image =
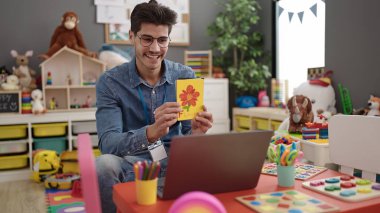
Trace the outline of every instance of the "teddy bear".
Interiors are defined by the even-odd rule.
[[[32,101],[31,100],[32,106],[32,113],[35,114],[41,114],[46,112],[46,110],[43,103],[42,96],[42,91],[38,89],[36,89],[32,91],[31,95]]]
[[[19,80],[17,76],[15,75],[8,75],[6,78],[6,82],[2,84],[1,83],[1,88],[4,90],[18,90],[20,89],[19,84]]]
[[[35,75],[36,77],[36,72],[28,66],[29,62],[29,57],[33,56],[33,51],[31,50],[28,51],[23,55],[18,54],[16,50],[11,50],[11,54],[15,59],[16,57],[16,63],[18,66],[17,68],[13,67],[12,66],[13,72],[13,74],[17,76],[19,79],[20,86],[22,91],[29,92],[34,89],[37,88],[36,84]]]
[[[49,51],[44,54],[39,55],[39,58],[46,60],[53,55],[58,51],[65,46],[80,52],[87,56],[93,57],[97,57],[97,54],[87,50],[81,33],[78,28],[79,18],[75,12],[71,11],[64,13],[61,19],[61,23],[55,30],[50,42]]]

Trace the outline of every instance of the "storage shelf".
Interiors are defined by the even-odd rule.
[[[0,170],[0,182],[15,180],[23,180],[30,179],[32,172],[32,162],[33,142],[35,138],[33,136],[32,129],[34,124],[49,123],[59,123],[63,122],[67,123],[67,130],[66,135],[62,136],[67,139],[67,150],[73,150],[73,145],[72,122],[79,121],[95,121],[95,111],[92,107],[91,111],[88,107],[87,111],[71,112],[56,112],[46,113],[42,115],[24,114],[5,115],[1,115],[0,125],[11,125],[20,124],[27,125],[27,139],[12,139],[7,141],[11,141],[15,142],[23,140],[27,142],[28,148],[28,153],[27,151],[29,167],[25,169],[25,168],[16,169],[8,170]],[[41,139],[40,137],[37,138]]]
[[[239,132],[244,131],[257,130],[255,129],[264,130],[276,130],[281,123],[285,119],[289,117],[285,109],[265,107],[240,108],[234,107],[233,110],[233,130]]]

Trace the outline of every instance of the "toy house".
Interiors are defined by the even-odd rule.
[[[106,69],[105,64],[99,60],[86,56],[79,52],[65,46],[48,59],[41,63],[42,88],[44,96],[45,105],[48,111],[61,111],[84,110],[93,109],[95,106],[96,95],[95,86],[96,82],[99,77]]]

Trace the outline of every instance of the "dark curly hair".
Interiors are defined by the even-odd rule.
[[[169,8],[160,4],[155,0],[150,0],[149,3],[141,3],[137,5],[136,6],[133,10],[131,14],[131,30],[135,35],[141,28],[141,24],[144,23],[151,23],[157,25],[167,25],[169,28],[169,35],[170,33],[173,25],[176,24],[177,17],[177,13]]]

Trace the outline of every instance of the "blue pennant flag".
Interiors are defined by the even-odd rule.
[[[294,13],[292,12],[288,12],[289,20],[290,23],[292,19]]]
[[[298,15],[299,18],[301,23],[302,23],[303,17],[304,12],[302,11],[303,12],[299,12]]]
[[[317,18],[317,3],[316,3],[311,7],[310,8],[310,9]]]
[[[279,18],[280,16],[284,10],[282,7],[278,6],[279,7],[278,12],[279,10],[278,15]]]

